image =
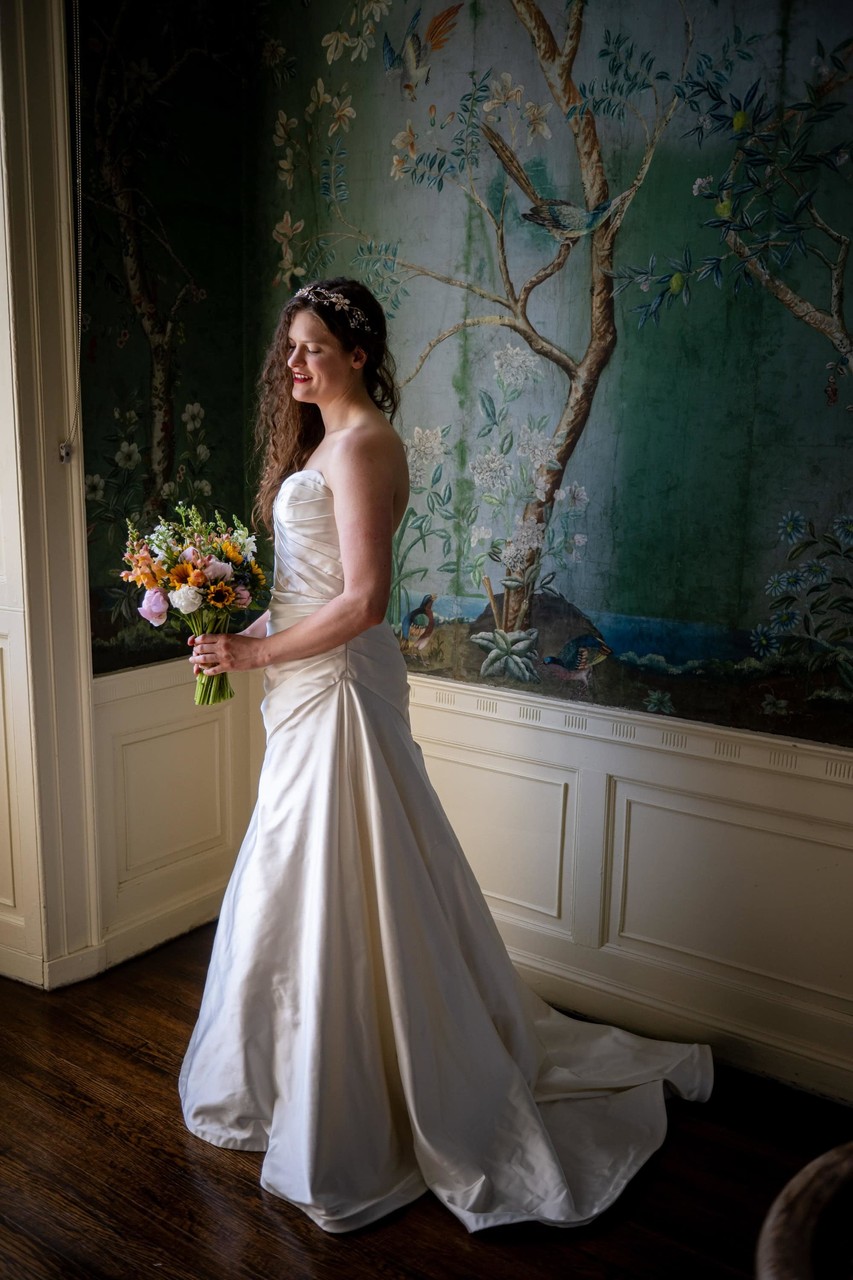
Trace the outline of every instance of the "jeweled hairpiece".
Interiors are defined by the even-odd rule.
[[[361,329],[371,334],[373,330],[364,311],[353,303],[342,293],[331,291],[317,285],[310,285],[302,288],[297,291],[293,298],[304,298],[309,301],[335,307],[335,311],[344,311],[347,319],[352,328]]]

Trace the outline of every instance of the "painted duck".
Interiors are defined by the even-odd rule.
[[[613,651],[602,638],[591,634],[583,634],[567,641],[561,649],[559,655],[544,657],[544,664],[559,667],[563,673],[562,678],[586,682],[595,666],[606,659]]]
[[[432,594],[427,594],[423,598],[419,606],[409,612],[402,621],[402,635],[408,646],[421,654],[426,647],[435,627],[435,621],[432,606],[437,598]]]

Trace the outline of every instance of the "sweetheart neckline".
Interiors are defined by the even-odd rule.
[[[330,493],[332,492],[322,472],[315,468],[306,468],[293,472],[286,476],[282,483],[285,484],[297,477],[313,476],[318,478],[320,482]]]

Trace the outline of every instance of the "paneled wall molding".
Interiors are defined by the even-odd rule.
[[[735,729],[657,715],[623,711],[615,708],[567,706],[564,701],[537,695],[533,705],[529,695],[497,687],[485,697],[481,686],[454,683],[449,691],[444,680],[409,673],[412,706],[451,708],[468,716],[509,725],[535,723],[541,730],[563,736],[610,741],[626,741],[650,750],[667,752],[696,759],[721,760],[782,775],[833,781],[845,786],[853,782],[853,750]]]
[[[853,899],[853,752],[649,715],[594,709],[538,698],[533,718],[527,695],[410,676],[412,724],[430,775],[471,862],[516,965],[544,996],[564,1008],[670,1039],[707,1039],[721,1059],[853,1101],[853,950],[849,942],[849,905]]]

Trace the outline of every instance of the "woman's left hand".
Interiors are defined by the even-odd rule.
[[[254,669],[264,664],[259,653],[263,644],[261,640],[238,634],[203,634],[188,637],[188,643],[192,648],[192,654],[189,660],[193,666],[193,674],[216,675],[231,671]]]

